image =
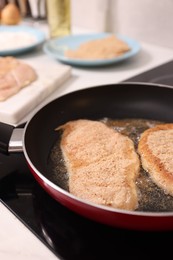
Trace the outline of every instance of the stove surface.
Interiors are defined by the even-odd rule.
[[[173,86],[173,61],[170,61],[156,67],[148,71],[147,71],[135,76],[128,79],[125,81],[132,82],[144,82],[144,83],[148,82],[157,84],[161,84]]]
[[[5,205],[57,256],[61,259],[114,259],[119,258],[123,259],[124,257],[136,259],[147,259],[151,254],[157,257],[166,256],[172,248],[173,238],[173,232],[147,232],[133,231],[113,228],[102,224],[97,223],[80,216],[64,207],[49,196],[38,184],[29,171],[23,153],[19,154],[12,154],[8,156],[0,155],[0,165],[1,169],[0,184],[0,197]],[[173,79],[172,75],[173,61],[162,65],[127,80],[129,82],[149,82],[173,85]]]

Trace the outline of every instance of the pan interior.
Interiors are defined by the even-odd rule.
[[[138,189],[139,205],[136,211],[155,212],[169,212],[173,211],[173,197],[165,193],[162,189],[155,185],[147,172],[141,166],[139,175],[136,181],[137,189]],[[98,120],[103,122],[110,127],[132,139],[134,143],[136,151],[137,153],[138,141],[140,136],[145,130],[158,124],[165,123],[159,121],[140,119],[126,119],[116,120],[108,118],[103,118],[102,120]],[[50,153],[49,160],[49,168],[51,173],[48,177],[50,180],[59,186],[68,191],[69,189],[68,185],[69,181],[69,177],[68,174],[61,151],[60,147],[61,131],[58,131],[58,138]]]
[[[28,124],[24,137],[26,153],[35,168],[44,176],[48,179],[54,182],[52,170],[51,171],[49,162],[50,154],[54,146],[58,139],[57,132],[55,128],[71,120],[80,119],[88,119],[97,120],[105,118],[108,118],[116,120],[129,119],[144,119],[165,122],[173,122],[173,115],[172,111],[173,107],[173,90],[168,87],[162,87],[157,85],[153,85],[126,83],[119,84],[99,86],[74,92],[61,97],[53,101],[38,111]]]

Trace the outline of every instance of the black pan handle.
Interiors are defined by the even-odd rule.
[[[22,140],[24,129],[24,127],[26,123],[24,123],[16,127],[13,126],[5,123],[0,122],[0,153],[6,154],[13,153],[23,152],[23,147]]]
[[[15,127],[11,125],[10,125],[0,122],[0,153],[7,154],[8,154],[8,152],[9,142],[12,134]]]

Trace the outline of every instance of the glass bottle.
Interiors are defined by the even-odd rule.
[[[70,29],[71,21],[70,2],[70,0],[47,0],[46,5],[47,3],[47,16],[49,28],[50,38],[58,37],[70,34],[71,28]]]

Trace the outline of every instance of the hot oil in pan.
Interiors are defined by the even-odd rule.
[[[154,184],[146,171],[141,167],[139,175],[136,181],[137,186],[139,191],[139,206],[137,211],[154,212],[166,212],[173,211],[173,197],[164,193],[165,192]],[[127,119],[117,120],[105,118],[100,121],[102,121],[109,126],[113,128],[119,132],[130,137],[133,141],[137,152],[138,141],[142,132],[149,128],[153,127],[156,125],[164,122],[157,121],[144,119]],[[60,147],[60,143],[61,133],[62,132],[58,131],[58,137],[57,141],[53,147],[50,154],[49,161],[50,172],[53,173],[49,179],[56,184],[64,189],[69,190],[68,181],[69,177],[65,167]]]

